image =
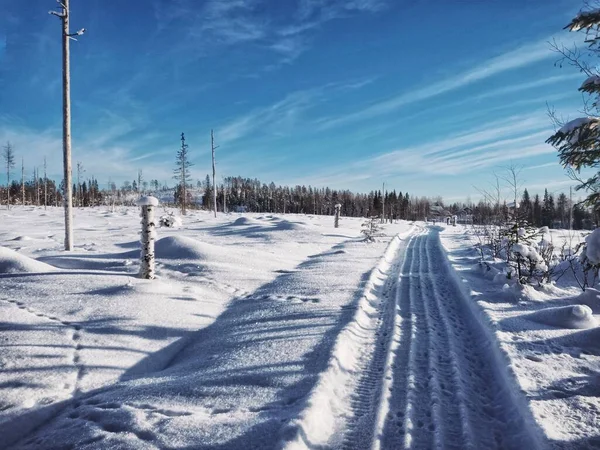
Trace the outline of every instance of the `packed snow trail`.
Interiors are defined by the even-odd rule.
[[[340,415],[348,417],[341,432],[333,432],[326,438],[314,421],[306,420],[298,426],[302,429],[287,448],[397,449],[402,448],[423,449],[438,448],[461,449],[532,449],[540,447],[540,435],[523,398],[516,391],[516,383],[510,377],[494,341],[474,311],[458,285],[440,243],[438,228],[424,229],[408,243],[403,264],[399,264],[400,251],[392,266],[398,272],[389,275],[382,290],[379,315],[370,352],[371,357],[354,376],[354,385],[347,383],[346,411]],[[337,398],[330,401],[339,403]]]
[[[411,242],[397,288],[396,300],[401,321],[399,339],[392,361],[392,381],[387,405],[382,405],[388,412],[380,432],[373,436],[373,448],[515,448],[536,448],[536,440],[523,415],[521,405],[515,403],[510,394],[511,387],[493,355],[492,345],[449,271],[445,255],[441,247],[437,230],[418,236]]]

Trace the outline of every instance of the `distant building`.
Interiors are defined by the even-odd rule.
[[[457,213],[457,223],[462,224],[473,224],[473,211],[470,207],[466,207]]]

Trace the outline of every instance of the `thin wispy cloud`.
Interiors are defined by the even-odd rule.
[[[374,78],[353,81],[327,84],[323,86],[294,92],[286,96],[281,100],[267,106],[253,109],[247,113],[228,122],[217,129],[217,134],[220,142],[224,144],[233,142],[246,137],[255,132],[262,135],[280,136],[292,134],[299,125],[306,119],[305,113],[314,108],[322,102],[329,100],[335,95],[352,90],[357,90],[372,83]]]
[[[532,170],[550,167],[556,167],[556,166],[558,163],[558,159],[557,157],[557,161],[550,162],[548,163],[540,164],[524,167],[523,170]]]
[[[324,171],[311,177],[311,181],[324,180],[329,177],[350,182],[357,176],[368,179],[376,179],[409,176],[422,176],[429,177],[468,174],[503,163],[555,152],[553,147],[543,143],[552,126],[541,110],[537,110],[530,113],[502,118],[472,129],[427,141],[415,146],[402,147],[389,151],[339,167],[331,171]]]
[[[578,80],[584,79],[580,73],[571,73],[569,74],[559,75],[542,78],[531,81],[525,82],[487,91],[474,97],[474,99],[479,100],[520,92],[527,91],[565,81]]]
[[[393,112],[404,106],[420,101],[432,98],[503,73],[507,71],[518,69],[549,58],[555,57],[554,53],[550,50],[548,42],[552,37],[548,37],[535,43],[525,45],[481,63],[475,67],[442,80],[433,82],[427,86],[406,92],[389,99],[371,105],[361,110],[348,114],[321,120],[320,129],[326,129],[370,119]],[[533,83],[540,83],[539,79]]]
[[[374,13],[384,10],[391,0],[352,0],[343,2],[324,0],[301,0],[295,9],[291,8],[284,15],[276,14],[266,0],[209,0],[201,3],[191,0],[177,0],[168,4],[161,0],[155,3],[155,14],[159,31],[170,31],[175,27],[183,29],[189,41],[183,45],[187,48],[192,48],[197,52],[204,53],[219,46],[229,46],[250,43],[272,51],[282,57],[280,62],[291,63],[310,47],[311,37],[310,32],[333,20],[347,17],[360,13]]]

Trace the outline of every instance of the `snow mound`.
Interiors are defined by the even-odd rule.
[[[563,347],[567,347],[585,349],[594,353],[600,352],[600,327],[597,327],[586,330],[573,332],[573,333],[563,336],[554,338],[544,342],[547,344],[551,344]]]
[[[34,273],[54,271],[54,267],[48,264],[36,260],[5,247],[0,247],[0,274],[19,273]]]
[[[588,288],[585,292],[582,292],[579,296],[575,298],[575,303],[585,305],[591,309],[593,314],[600,314],[600,292],[596,289],[592,288]]]
[[[600,228],[596,228],[592,233],[585,237],[586,246],[585,251],[586,256],[593,265],[600,264]]]
[[[173,259],[185,259],[204,260],[208,258],[208,248],[211,246],[189,237],[181,236],[167,236],[155,242],[155,252],[156,258]]]
[[[259,223],[258,221],[247,217],[239,217],[239,218],[232,222],[230,226],[241,226],[254,225],[258,225]]]
[[[293,222],[286,220],[281,220],[274,225],[274,229],[284,231],[288,231],[301,230],[307,228],[307,225],[301,222]]]
[[[598,321],[594,318],[591,307],[584,305],[571,305],[573,306],[556,307],[543,309],[527,315],[525,317],[533,321],[547,325],[561,328],[580,329],[594,328],[598,326]]]

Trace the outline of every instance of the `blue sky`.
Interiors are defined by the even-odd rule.
[[[578,37],[561,29],[581,7],[580,1],[548,0],[149,0],[145,1],[71,0],[71,28],[86,27],[88,33],[71,45],[72,67],[73,162],[83,161],[87,176],[94,175],[101,182],[133,180],[142,168],[145,178],[173,184],[172,169],[181,131],[187,134],[195,179],[203,179],[210,170],[210,129],[216,129],[218,174],[254,177],[279,184],[308,184],[363,191],[380,188],[382,184],[414,195],[441,196],[450,201],[479,197],[474,186],[487,187],[495,172],[512,163],[523,166],[524,186],[535,192],[546,186],[552,191],[567,189],[571,183],[558,163],[555,149],[543,143],[554,129],[546,114],[548,101],[567,119],[580,115],[581,97],[577,89],[585,77],[570,67],[555,67],[557,56],[547,44],[553,37],[568,45]],[[24,156],[28,174],[47,157],[51,176],[61,179],[61,56],[59,20],[47,14],[56,5],[52,0],[0,1],[0,142],[12,141],[18,157]]]

